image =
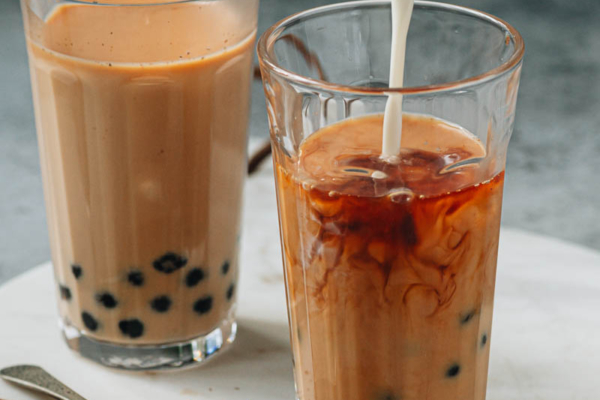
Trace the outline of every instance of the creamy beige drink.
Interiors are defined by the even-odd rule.
[[[463,129],[431,117],[404,114],[401,157],[393,163],[381,158],[383,116],[378,115],[346,120],[323,129],[305,139],[298,156],[277,167],[278,194],[298,397],[303,400],[485,400],[485,394],[504,173],[495,174],[475,161],[486,154],[481,142]]]
[[[232,327],[237,275],[242,190],[246,161],[246,137],[257,1],[202,1],[150,6],[141,3],[170,3],[166,1],[116,1],[121,6],[74,4],[57,5],[44,17],[25,11],[38,131],[53,261],[60,290],[60,312],[65,322],[98,341],[130,345],[144,345],[183,342],[209,333],[222,326]]]

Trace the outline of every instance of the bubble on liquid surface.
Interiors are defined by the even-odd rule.
[[[388,195],[389,199],[393,202],[399,204],[406,204],[410,202],[414,199],[415,195],[413,191],[407,188],[401,188],[403,189],[399,189],[395,190]]]
[[[398,165],[403,161],[399,156],[393,155],[385,155],[381,154],[379,158],[384,162],[388,164],[397,165]]]
[[[375,179],[385,179],[389,176],[387,174],[381,171],[375,171],[370,175]]]
[[[388,176],[385,172],[378,170],[368,168],[360,167],[345,167],[340,171],[346,177],[372,178],[375,179],[380,180],[388,178]]]

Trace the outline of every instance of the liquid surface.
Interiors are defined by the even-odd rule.
[[[246,23],[240,23],[238,11],[227,7],[231,2],[192,2],[154,7],[103,7],[71,4],[58,6],[43,22],[30,13],[29,45],[35,106],[53,261],[59,286],[61,315],[65,320],[95,339],[122,344],[158,344],[184,341],[208,333],[233,314],[237,273],[240,213],[245,165],[245,146],[255,25],[249,15]]]
[[[497,252],[504,173],[489,177],[475,165],[457,167],[462,163],[485,155],[481,143],[462,129],[429,117],[405,115],[402,160],[398,164],[383,163],[379,155],[383,118],[376,116],[344,121],[314,134],[303,143],[299,159],[287,166],[277,165],[278,193],[298,396],[303,400],[485,400]]]
[[[54,7],[48,16],[43,20],[36,18],[34,14],[30,14],[30,39],[41,47],[64,55],[92,61],[135,64],[164,62],[171,63],[214,55],[229,48],[234,47],[255,33],[255,27],[252,23],[253,1],[242,7],[234,7],[232,1],[200,1],[160,6],[140,6],[141,3],[148,4],[153,1],[141,0],[113,0],[102,3],[129,4],[129,6],[102,6],[78,4],[62,4]],[[155,4],[163,2],[155,0]]]
[[[463,129],[431,117],[408,114],[404,114],[403,124],[407,133],[403,138],[401,154],[395,160],[383,159],[379,152],[381,145],[381,133],[384,123],[381,116],[364,117],[357,120],[347,120],[321,130],[310,137],[302,146],[299,164],[299,170],[303,180],[311,183],[324,192],[338,191],[344,194],[365,197],[377,197],[389,195],[398,192],[410,192],[417,196],[429,196],[448,193],[472,184],[477,179],[481,179],[481,172],[476,166],[453,169],[456,164],[473,162],[485,156],[485,150],[480,141]]]

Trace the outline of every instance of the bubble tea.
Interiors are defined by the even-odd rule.
[[[405,115],[403,135],[404,148],[397,163],[382,161],[380,153],[383,118],[378,116],[345,121],[313,134],[301,147],[297,173],[289,173],[281,167],[277,168],[282,233],[298,391],[301,399],[483,399],[485,393],[502,194],[503,172],[483,182],[477,167],[452,171],[449,166],[481,157],[485,151],[480,142],[466,131],[431,117]]]
[[[297,396],[299,400],[485,400],[506,149],[512,126],[522,51],[519,33],[491,23],[475,11],[430,3],[415,3],[415,37],[420,39],[406,57],[409,80],[429,85],[388,94],[380,81],[391,58],[391,84],[402,86],[404,67],[404,47],[408,27],[389,26],[390,2],[373,1],[330,6],[295,16],[273,27],[260,41],[259,50],[272,132],[280,225]],[[509,46],[511,62],[505,65],[506,54],[453,53],[454,59],[445,53],[455,42],[458,47],[475,48],[479,40]],[[394,24],[408,21],[412,6],[391,1]],[[470,57],[471,63],[474,84],[451,82],[463,76],[464,58]],[[486,83],[485,77],[493,63],[500,65],[496,83]],[[482,35],[447,35],[448,25],[460,32],[479,29]],[[400,51],[390,50],[390,31],[401,40]],[[447,78],[448,84],[426,80]],[[469,129],[453,121],[465,122]]]
[[[144,0],[65,3],[52,1],[23,0],[50,239],[63,330],[70,346],[87,357],[109,366],[131,369],[173,368],[200,363],[234,340],[236,331],[234,319],[242,193],[246,161],[246,133],[249,109],[251,72],[258,0],[191,1],[187,2]]]

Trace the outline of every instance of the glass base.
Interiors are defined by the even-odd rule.
[[[89,337],[65,320],[60,320],[60,325],[65,341],[70,348],[85,358],[108,367],[133,371],[162,370],[178,370],[198,366],[207,362],[217,354],[222,352],[234,342],[237,334],[237,325],[234,318],[230,318],[222,323],[219,327],[209,333],[187,341],[162,345],[153,345],[131,346],[100,341]]]

